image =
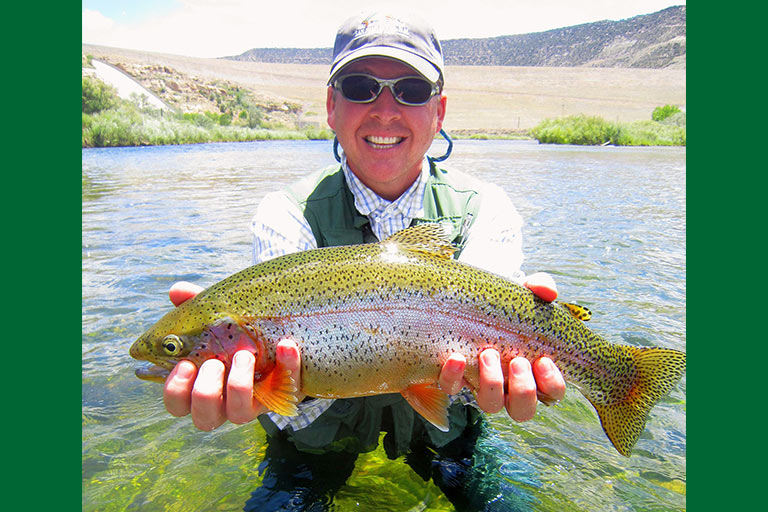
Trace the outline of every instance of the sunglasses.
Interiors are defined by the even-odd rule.
[[[425,105],[432,97],[440,92],[438,85],[420,77],[404,77],[390,80],[382,79],[366,74],[349,74],[338,78],[331,84],[335,89],[340,91],[345,99],[354,103],[370,103],[377,99],[384,87],[388,87],[394,98],[398,103],[408,106],[418,106]]]

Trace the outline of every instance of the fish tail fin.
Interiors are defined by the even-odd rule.
[[[270,410],[284,416],[294,416],[298,414],[298,410],[296,405],[297,399],[294,394],[297,390],[296,382],[291,375],[291,370],[282,369],[276,366],[275,369],[266,374],[263,378],[255,381],[253,391],[254,397]]]
[[[630,353],[636,365],[637,377],[634,384],[623,399],[619,402],[599,404],[591,401],[597,412],[604,431],[618,452],[625,456],[629,457],[633,447],[643,431],[650,411],[662,396],[668,393],[683,375],[686,365],[686,357],[685,353],[670,349],[621,346]]]

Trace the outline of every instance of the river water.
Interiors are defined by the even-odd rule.
[[[186,279],[207,286],[250,264],[249,222],[261,197],[333,161],[330,142],[257,142],[133,148],[83,149],[83,265],[82,360],[83,510],[201,511],[239,510],[259,483],[264,434],[257,422],[240,426],[228,424],[210,433],[197,431],[189,418],[172,418],[163,407],[161,385],[137,380],[128,350],[132,341],[171,307],[166,293],[173,282]],[[524,217],[525,272],[545,271],[554,275],[562,299],[587,306],[593,313],[590,327],[613,342],[685,349],[685,149],[548,146],[528,141],[461,141],[446,164],[502,185]],[[501,413],[490,417],[496,434],[487,442],[506,459],[501,475],[514,486],[523,509],[552,511],[639,510],[684,510],[686,506],[685,379],[656,406],[631,458],[619,456],[604,435],[592,407],[575,388],[569,387],[565,400],[553,407],[540,407],[534,420],[518,425]],[[380,449],[359,458],[353,475],[335,498],[336,510],[453,510],[434,483],[424,481],[400,460],[389,461]],[[437,142],[433,154],[442,154],[444,147]]]

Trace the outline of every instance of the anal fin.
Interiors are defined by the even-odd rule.
[[[431,423],[441,431],[445,432],[449,431],[448,408],[450,404],[449,396],[435,383],[413,385],[400,393],[415,411]]]

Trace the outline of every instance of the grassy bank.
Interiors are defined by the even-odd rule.
[[[313,129],[298,130],[259,128],[252,128],[245,126],[220,125],[216,124],[201,125],[177,115],[164,114],[139,110],[131,105],[123,105],[119,107],[93,114],[83,114],[82,125],[82,147],[140,146],[151,145],[185,144],[211,142],[238,142],[262,140],[311,140],[330,139],[334,136],[330,131]]]
[[[288,127],[270,126],[262,121],[262,113],[252,105],[244,104],[238,115],[233,115],[232,111],[196,113],[175,113],[151,108],[139,97],[134,97],[131,101],[120,99],[113,88],[92,77],[84,76],[83,82],[82,147],[140,146],[216,142],[237,142],[263,140],[318,140],[333,139],[333,134],[330,130],[310,127],[299,130]]]
[[[456,130],[451,130],[449,134],[453,140],[528,140],[532,138],[528,130],[476,130],[458,129]]]
[[[654,110],[651,119],[629,123],[611,123],[599,117],[582,115],[553,119],[547,119],[543,121],[531,131],[531,135],[541,143],[556,144],[638,146],[686,146],[686,136],[685,113],[674,106],[666,105]]]

